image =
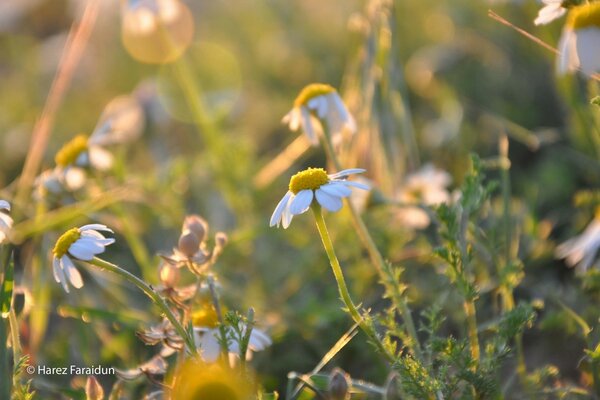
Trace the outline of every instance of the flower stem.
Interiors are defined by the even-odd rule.
[[[417,359],[422,359],[422,354],[415,326],[406,296],[403,295],[392,269],[384,259],[371,236],[362,218],[348,198],[347,203],[350,212],[353,225],[360,239],[368,253],[372,263],[375,267],[383,284],[392,295],[392,299],[398,310],[403,320],[408,334],[412,343],[406,343],[409,348],[412,349]],[[324,136],[322,143],[329,159],[333,164],[337,172],[342,170],[341,164],[334,150],[329,128],[326,123],[322,120]]]
[[[330,262],[334,276],[336,280],[341,298],[353,319],[374,343],[385,357],[391,362],[395,358],[386,350],[378,335],[370,324],[365,321],[351,299],[340,264],[338,260],[324,220],[320,205],[314,203],[311,207],[316,221],[317,228],[321,238],[325,250]]]
[[[117,265],[111,263],[95,257],[91,260],[86,262],[102,269],[104,269],[114,273],[120,276],[136,286],[141,290],[159,307],[161,311],[173,326],[177,332],[183,339],[190,354],[194,355],[197,354],[196,347],[192,338],[181,324],[163,298],[155,292],[153,288],[141,279],[127,271]]]

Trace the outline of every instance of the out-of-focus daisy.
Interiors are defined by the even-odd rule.
[[[294,215],[302,214],[308,210],[315,200],[324,208],[330,211],[335,212],[340,210],[342,206],[342,199],[351,195],[353,187],[365,190],[369,190],[369,186],[358,182],[348,181],[347,176],[365,172],[365,170],[356,168],[352,169],[347,169],[329,176],[323,168],[309,168],[292,176],[289,185],[289,190],[277,205],[270,219],[270,226],[281,225],[285,228],[289,226]]]
[[[134,97],[130,95],[122,95],[116,97],[109,102],[105,107],[93,132],[90,137],[90,141],[93,145],[102,146],[106,146],[131,142],[139,138],[143,130],[145,124],[143,108],[138,100]]]
[[[256,391],[251,380],[248,379],[248,374],[243,374],[238,368],[229,368],[219,363],[208,364],[192,360],[188,360],[177,370],[174,382],[175,382],[171,392],[172,400],[195,400],[199,399],[214,400],[246,400],[256,397]]]
[[[179,58],[192,42],[194,29],[194,22],[189,8],[182,2],[178,0],[124,0],[122,10],[122,39],[125,47],[132,57],[142,62],[160,64],[174,61]]]
[[[574,7],[569,11],[568,17],[559,42],[559,48],[560,54],[558,58],[557,69],[560,74],[581,70],[584,74],[591,75],[600,72],[600,2],[593,2]]]
[[[209,303],[204,303],[201,308],[194,312],[192,316],[192,320],[194,328],[194,337],[197,345],[200,349],[202,359],[207,362],[214,362],[218,359],[221,349],[220,341],[221,335],[220,331],[218,327],[219,323],[217,313],[213,305]],[[260,329],[253,328],[251,332],[246,357],[247,359],[251,359],[253,352],[261,351],[272,344],[270,337]],[[230,362],[233,362],[240,352],[240,345],[234,336],[232,326],[226,327]],[[243,327],[241,331],[245,332],[246,327]]]
[[[401,203],[402,207],[397,211],[396,215],[403,224],[416,229],[423,229],[429,225],[430,219],[427,213],[422,209],[418,207],[412,207],[411,204],[420,205],[437,205],[448,202],[451,197],[447,190],[451,182],[451,176],[445,171],[435,168],[432,164],[427,164],[418,171],[412,174],[408,175],[403,185],[399,190],[396,196],[396,200]]]
[[[301,127],[311,144],[315,146],[319,144],[319,136],[322,132],[324,122],[332,135],[333,144],[339,143],[345,131],[353,135],[356,131],[356,123],[337,92],[332,86],[325,84],[310,84],[303,89],[295,100],[292,110],[285,115],[282,121],[289,126],[292,131],[296,131]]]
[[[0,200],[0,244],[4,243],[7,239],[8,233],[11,228],[13,224],[13,220],[8,213],[10,212],[11,208],[10,203],[5,200]]]
[[[79,134],[64,145],[55,155],[56,167],[62,170],[66,170],[71,167],[91,167],[101,171],[109,169],[112,165],[113,161],[112,155],[106,150],[95,142],[95,139],[91,137],[89,138],[83,134]]]
[[[540,9],[536,18],[533,23],[536,25],[544,25],[549,23],[563,16],[568,10],[563,6],[564,0],[542,0],[544,7]]]
[[[556,258],[564,258],[568,266],[573,267],[577,267],[578,272],[582,273],[587,271],[593,262],[600,246],[600,207],[599,207],[594,218],[580,235],[574,237],[557,246],[555,253]]]
[[[57,241],[53,249],[53,272],[55,280],[62,285],[65,291],[69,292],[68,282],[76,288],[80,288],[84,285],[80,274],[73,263],[72,258],[77,260],[88,261],[92,260],[96,255],[104,252],[106,246],[115,242],[114,238],[105,238],[99,231],[114,232],[103,224],[90,224],[77,228],[73,228],[64,233]]]

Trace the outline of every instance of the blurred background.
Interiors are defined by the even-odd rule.
[[[36,365],[99,364],[129,369],[150,358],[157,350],[140,342],[133,333],[157,320],[145,298],[125,283],[83,267],[85,287],[67,295],[52,280],[49,252],[36,259],[27,252],[38,244],[49,251],[59,233],[77,223],[101,222],[115,229],[117,241],[103,256],[156,284],[159,259],[155,253],[169,251],[176,245],[182,220],[189,212],[204,216],[214,232],[225,231],[231,239],[216,268],[228,308],[242,311],[254,306],[259,326],[273,335],[275,345],[255,357],[254,365],[268,390],[283,390],[288,371],[308,372],[352,324],[342,306],[311,218],[299,216],[288,230],[269,229],[268,220],[294,172],[309,166],[325,166],[325,154],[321,148],[311,148],[281,122],[300,90],[309,83],[322,82],[336,86],[358,122],[359,132],[342,148],[348,167],[364,167],[379,197],[395,197],[407,176],[429,162],[452,175],[451,190],[461,184],[472,151],[484,158],[498,157],[500,138],[508,135],[514,218],[521,238],[519,254],[525,265],[526,278],[517,290],[517,299],[546,301],[535,327],[524,335],[528,368],[550,363],[557,365],[566,379],[577,383],[585,378],[576,370],[585,346],[573,322],[550,299],[558,297],[592,321],[599,319],[594,288],[583,288],[571,269],[553,258],[554,245],[581,231],[593,216],[591,203],[573,201],[600,183],[599,148],[592,137],[596,124],[587,110],[595,88],[577,77],[556,77],[554,54],[488,16],[489,9],[555,47],[560,35],[561,21],[541,28],[532,24],[540,5],[537,1],[407,0],[185,1],[189,16],[177,22],[186,52],[174,62],[142,60],[155,57],[145,44],[129,40],[123,22],[135,3],[102,0],[96,20],[53,123],[41,169],[54,167],[54,154],[77,133],[91,134],[106,104],[117,96],[129,94],[143,105],[145,125],[137,141],[110,148],[117,160],[110,172],[92,172],[89,186],[56,200],[50,208],[101,197],[104,190],[126,186],[132,193],[121,201],[54,226],[43,235],[35,230],[21,245],[17,283],[30,288],[35,304],[22,329],[25,347]],[[31,133],[45,103],[73,20],[80,19],[87,2],[80,0],[4,0],[0,5],[0,160],[0,193],[9,199],[28,152]],[[430,242],[434,228],[412,229],[397,218],[397,209],[384,205],[373,195],[363,215],[383,254],[396,265],[403,266],[414,310],[421,310],[449,288],[447,279],[437,273]],[[345,212],[326,217],[354,296],[375,311],[383,309],[382,290]],[[388,371],[360,334],[332,361],[355,377],[382,384]],[[204,108],[200,116],[188,107],[180,87],[183,67],[187,86],[198,92]],[[451,315],[460,311],[460,300],[448,294],[446,331],[461,334]],[[42,390],[70,383],[40,376],[34,385]],[[494,318],[495,304],[480,303],[481,320]],[[33,217],[34,209],[22,204],[25,219]]]

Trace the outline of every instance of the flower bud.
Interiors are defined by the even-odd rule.
[[[189,215],[185,217],[183,225],[182,232],[189,231],[194,233],[198,238],[201,243],[205,241],[208,234],[208,230],[209,228],[208,224],[204,219],[197,215]]]
[[[329,377],[328,389],[329,399],[332,400],[346,400],[350,398],[349,387],[350,389],[350,378],[347,373],[342,370],[336,367],[331,373]]]
[[[192,232],[188,230],[182,233],[179,239],[178,244],[178,250],[183,254],[188,257],[192,257],[198,252],[200,244],[201,243],[197,235]]]
[[[386,382],[384,400],[401,400],[400,380],[400,376],[397,373],[393,372],[388,377]]]
[[[94,376],[90,375],[87,379],[85,390],[86,396],[86,400],[104,400],[104,391],[102,387]]]

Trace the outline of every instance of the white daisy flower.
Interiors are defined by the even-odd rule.
[[[310,84],[302,90],[294,102],[294,106],[290,112],[283,117],[282,122],[288,125],[292,131],[296,131],[301,127],[311,144],[316,147],[319,143],[319,136],[322,132],[323,128],[322,124],[325,123],[332,134],[333,143],[336,144],[340,142],[345,131],[353,135],[356,131],[356,124],[336,90],[332,86],[325,84]]]
[[[10,203],[5,200],[0,200],[0,244],[4,243],[7,239],[8,233],[11,228],[13,224],[13,220],[8,214],[11,209]]]
[[[597,212],[595,217],[586,228],[583,233],[566,241],[558,246],[555,251],[556,258],[564,258],[569,267],[577,267],[578,272],[582,273],[587,271],[593,262],[600,246],[600,212]]]
[[[557,69],[559,74],[564,74],[568,72],[582,71],[585,74],[590,76],[600,72],[600,2],[594,2],[581,5],[571,9],[559,42],[559,50],[560,54],[557,61]]]
[[[80,273],[76,268],[71,258],[84,261],[91,261],[96,255],[104,252],[105,247],[115,242],[114,238],[106,238],[98,231],[114,232],[103,224],[90,224],[77,228],[73,228],[64,233],[58,240],[53,249],[53,274],[56,282],[61,283],[66,292],[69,293],[67,281],[76,288],[82,288],[83,282]]]
[[[446,188],[451,184],[451,176],[445,171],[436,168],[431,164],[427,164],[418,171],[408,175],[403,185],[397,193],[396,198],[403,206],[396,214],[403,224],[416,229],[422,229],[427,227],[431,220],[425,211],[418,207],[405,206],[410,204],[429,205],[437,205],[449,202],[451,197]]]
[[[538,14],[534,22],[535,25],[544,25],[549,23],[561,17],[566,13],[567,9],[563,6],[564,0],[541,0],[546,5],[539,10]]]
[[[193,15],[187,5],[179,0],[124,0],[122,4],[122,38],[124,46],[131,56],[142,62],[156,64],[172,62],[181,56],[193,41],[194,23]]]
[[[270,222],[270,226],[281,225],[286,229],[290,224],[294,215],[298,215],[307,211],[315,199],[324,208],[330,211],[335,212],[340,210],[342,206],[342,198],[349,197],[352,193],[351,187],[358,188],[364,190],[369,190],[369,186],[361,183],[345,180],[349,175],[366,172],[364,169],[347,169],[329,176],[323,168],[308,168],[308,169],[297,173],[291,179],[289,185],[289,190],[278,204],[271,217]]]

